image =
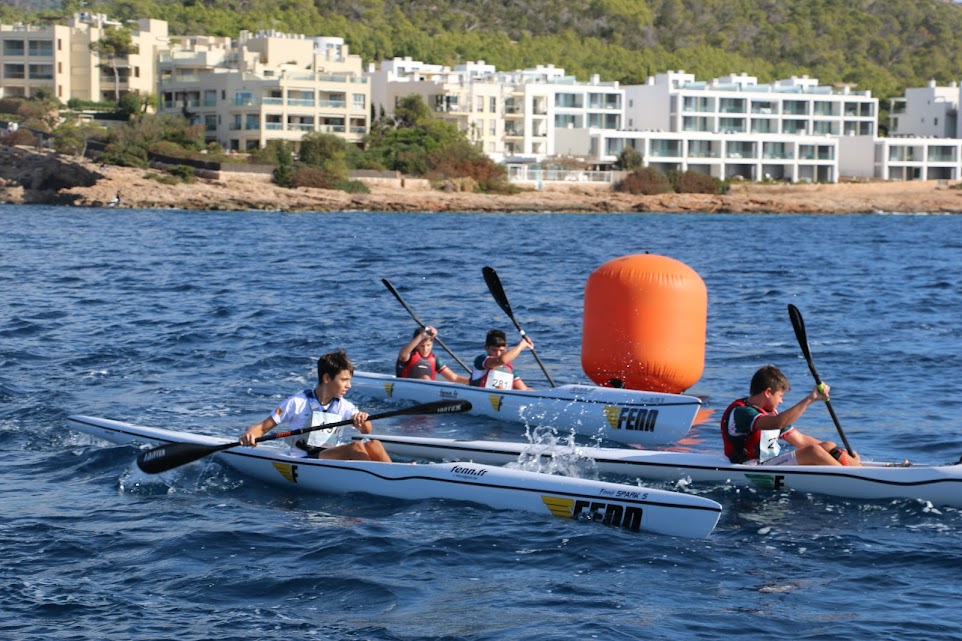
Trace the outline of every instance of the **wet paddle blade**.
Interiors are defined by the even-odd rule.
[[[190,443],[172,443],[156,447],[141,453],[137,459],[137,465],[144,472],[150,474],[161,473],[192,462],[221,450],[240,445],[237,443],[230,443],[214,446]]]

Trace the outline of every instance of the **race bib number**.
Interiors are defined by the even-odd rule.
[[[779,440],[780,430],[775,429],[773,430],[763,430],[760,432],[759,451],[759,462],[762,463],[776,456],[780,453],[780,447]]]
[[[494,370],[488,372],[485,384],[485,388],[492,389],[506,390],[512,388],[513,380],[513,374],[509,372]]]

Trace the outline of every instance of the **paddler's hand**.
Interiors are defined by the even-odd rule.
[[[829,399],[830,386],[823,382],[814,387],[810,397],[812,401],[828,401]]]
[[[533,341],[527,335],[523,335],[521,340],[518,346],[520,350],[529,349],[533,349],[534,345]]]
[[[256,425],[251,427],[240,437],[239,441],[241,445],[251,447],[256,447],[256,440],[259,436],[255,433],[260,425]]]
[[[367,412],[357,412],[352,418],[352,424],[355,429],[362,433],[366,434],[371,432],[372,426],[368,420],[369,416]]]

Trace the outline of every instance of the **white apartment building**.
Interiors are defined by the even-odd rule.
[[[624,86],[624,131],[593,128],[581,131],[556,132],[559,153],[586,157],[598,164],[612,163],[626,147],[641,152],[644,164],[665,171],[696,171],[722,179],[811,181],[836,182],[846,171],[846,154],[840,153],[840,137],[854,137],[871,140],[876,136],[877,102],[869,93],[853,94],[847,87],[840,90],[819,86],[816,79],[794,78],[763,85],[747,74],[734,75],[699,83],[692,74],[674,70],[651,77],[645,85]]]
[[[105,15],[82,12],[69,17],[67,25],[35,26],[20,24],[0,26],[0,97],[31,97],[41,88],[49,89],[63,103],[72,98],[94,101],[114,102],[116,88],[121,94],[133,91],[143,94],[156,92],[156,62],[161,51],[166,49],[168,39],[167,22],[144,18],[128,25],[109,20]],[[116,80],[112,70],[102,67],[109,62],[91,50],[90,45],[101,38],[107,28],[126,26],[132,30],[132,41],[139,51],[117,61],[118,75]]]
[[[626,130],[639,130],[741,134],[780,134],[822,136],[873,136],[877,135],[878,101],[868,92],[852,92],[847,86],[840,89],[818,85],[818,79],[794,77],[769,84],[759,84],[756,78],[745,74],[728,76],[705,82],[697,81],[693,75],[680,71],[669,71],[649,78],[646,85],[625,86],[626,106],[625,112]]]
[[[839,177],[839,138],[827,136],[761,134],[724,134],[720,133],[615,131],[598,129],[557,131],[557,145],[561,154],[586,157],[600,165],[611,163],[626,149],[634,149],[642,155],[643,166],[655,168],[666,173],[670,171],[695,171],[723,180],[742,179],[751,181],[776,180],[819,182],[836,182]]]
[[[181,43],[180,48],[162,56],[159,65],[159,112],[183,113],[191,122],[204,124],[206,140],[219,142],[227,150],[246,151],[263,147],[269,139],[290,140],[296,152],[305,132],[321,132],[335,134],[349,142],[359,144],[370,128],[370,84],[364,75],[361,57],[350,54],[342,38],[315,38],[274,32],[242,33],[235,44],[228,39],[194,38]]]
[[[889,126],[888,136],[909,136],[947,138],[956,138],[959,132],[958,121],[958,111],[960,100],[960,89],[958,83],[953,82],[947,87],[938,87],[933,79],[925,88],[912,88],[906,90],[904,96],[890,101]]]
[[[553,132],[558,129],[589,126],[619,128],[622,120],[623,93],[617,83],[602,83],[596,75],[588,82],[579,82],[559,68],[549,65],[502,73],[483,61],[449,67],[425,64],[405,57],[381,62],[378,69],[371,68],[368,73],[372,86],[372,99],[376,112],[390,116],[401,98],[417,94],[439,116],[455,123],[486,154],[497,162],[537,161],[556,153]]]

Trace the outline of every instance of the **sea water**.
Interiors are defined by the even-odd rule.
[[[481,352],[488,328],[517,332],[487,291],[480,268],[495,267],[518,320],[533,339],[542,362],[557,383],[585,382],[579,358],[584,285],[592,271],[614,257],[647,252],[669,256],[690,265],[707,284],[709,298],[705,372],[691,390],[717,411],[713,420],[692,430],[687,448],[718,452],[717,415],[731,399],[745,393],[753,370],[766,363],[778,364],[794,383],[786,403],[795,403],[813,384],[785,309],[790,302],[803,312],[818,373],[832,386],[833,406],[852,445],[867,459],[947,463],[962,455],[962,343],[959,263],[962,253],[962,217],[937,215],[537,215],[203,212],[3,206],[0,213],[0,440],[5,459],[0,471],[0,639],[178,639],[512,640],[797,638],[957,639],[962,622],[958,598],[962,532],[960,510],[913,501],[855,501],[816,495],[681,483],[676,488],[709,496],[725,507],[717,530],[705,540],[633,534],[595,524],[492,510],[467,503],[295,494],[244,477],[210,458],[157,477],[137,471],[133,446],[116,446],[66,429],[65,418],[75,413],[234,438],[294,392],[312,385],[317,355],[344,346],[361,370],[388,372],[416,324],[380,281],[388,278],[419,317],[465,362]],[[412,435],[522,439],[522,427],[478,417],[461,415],[399,418],[377,428]],[[798,425],[809,434],[838,440],[825,407],[814,405]],[[548,385],[532,357],[525,353],[516,364],[530,385]],[[390,409],[369,399],[354,398],[369,412]]]

